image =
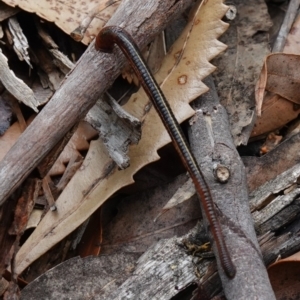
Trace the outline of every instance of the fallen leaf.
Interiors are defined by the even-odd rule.
[[[141,89],[138,93],[134,94],[125,106],[126,110],[131,114],[143,120],[143,128],[142,137],[138,145],[131,145],[129,153],[131,161],[130,167],[124,170],[117,170],[115,163],[110,159],[102,141],[92,141],[86,158],[83,164],[57,200],[57,212],[48,212],[37,228],[21,248],[16,258],[16,265],[19,274],[30,264],[76,228],[82,223],[109,197],[120,188],[133,182],[133,175],[145,165],[159,159],[157,152],[158,149],[170,142],[170,138],[164,128],[162,122],[145,95]],[[156,77],[157,81],[162,84],[162,88],[179,123],[192,116],[194,112],[188,104],[198,96],[207,91],[207,87],[200,81],[216,68],[208,62],[225,49],[225,45],[216,39],[227,29],[228,25],[221,20],[228,8],[221,0],[211,0],[205,3],[201,2],[193,18],[189,23],[166,57],[161,68]]]
[[[289,122],[294,119],[298,116],[300,111],[300,106],[299,108],[293,103],[275,94],[267,93],[264,97],[262,109],[261,114],[257,119],[252,132],[251,137],[261,136],[262,135],[278,129]]]
[[[62,175],[66,169],[66,165],[70,160],[73,157],[80,155],[80,151],[87,151],[89,148],[89,141],[97,135],[97,131],[92,128],[87,122],[80,122],[78,127],[76,131],[62,152],[49,172],[49,175],[52,176]]]
[[[27,224],[26,229],[35,228],[38,224],[42,218],[42,216],[44,212],[43,210],[39,209],[33,209],[33,210],[30,216]]]
[[[269,46],[269,36],[268,31],[272,24],[265,1],[261,0],[248,1],[246,6],[244,0],[235,0],[229,2],[237,8],[237,16],[230,24],[229,30],[221,37],[221,41],[228,45],[228,49],[223,54],[216,58],[215,64],[219,67],[213,75],[220,98],[221,104],[224,105],[229,115],[230,126],[235,145],[246,145],[252,130],[255,120],[255,101],[253,93],[255,85],[259,77],[265,56],[270,53]]]
[[[273,288],[277,300],[283,300],[287,299],[292,300],[296,300],[300,298],[300,287],[299,283],[300,273],[300,252],[284,259],[282,259],[277,262],[273,264],[268,268],[268,272],[271,284]]]
[[[256,90],[256,94],[258,115],[260,115],[261,107],[264,100],[264,94],[266,90],[270,92],[278,95],[296,104],[300,104],[299,87],[300,89],[300,72],[299,74],[300,57],[299,55],[280,53],[274,53],[276,54],[271,54],[266,57],[261,76]]]
[[[92,216],[89,218],[87,226],[81,239],[77,248],[78,253],[81,257],[85,257],[93,255],[94,256],[98,256],[101,250],[102,246],[102,235],[103,231],[102,224],[102,207],[95,211]]]
[[[88,150],[89,146],[89,141],[98,134],[88,123],[84,122],[80,122],[78,127],[76,131],[67,145],[54,164],[49,172],[49,175],[52,176],[62,175],[65,171],[66,165],[72,157],[75,157],[81,154],[78,152]],[[4,135],[0,137],[0,162],[5,155],[18,139],[22,132],[18,122],[16,122],[6,131]],[[34,118],[29,118],[28,125]]]
[[[66,33],[70,34],[75,28],[79,26],[81,22],[95,7],[99,7],[99,12],[96,17],[89,26],[89,27],[82,42],[88,44],[94,38],[117,8],[120,2],[120,1],[103,0],[98,2],[90,1],[80,1],[68,0],[60,1],[56,0],[52,1],[42,0],[37,1],[35,0],[30,1],[26,0],[2,0],[8,5],[13,7],[17,6],[26,11],[33,13],[35,13],[42,18],[50,22],[53,22]]]
[[[287,41],[282,53],[275,53],[267,56],[264,63],[259,80],[258,80],[255,91],[256,105],[257,115],[259,116],[256,121],[254,129],[251,135],[253,137],[265,134],[280,128],[297,117],[300,111],[300,99],[298,93],[300,85],[300,76],[298,71],[300,58],[300,49],[298,41],[299,39],[300,15],[294,23],[287,38]]]
[[[161,218],[156,218],[167,199],[169,199],[176,189],[187,179],[187,175],[181,175],[171,182],[129,197],[122,197],[122,201],[116,201],[116,205],[109,209],[117,210],[117,214],[114,217],[107,225],[103,227],[103,234],[101,254],[109,254],[123,252],[134,251],[142,254],[152,245],[159,240],[169,238],[175,236],[181,236],[195,226],[196,222],[201,218],[201,213],[199,207],[199,201],[196,195],[189,201],[185,203],[168,210]],[[106,213],[106,203],[103,209]],[[108,202],[108,206],[112,205]]]
[[[0,137],[0,161],[2,160],[5,155],[9,150],[15,143],[17,139],[18,139],[22,132],[21,130],[18,122],[16,122],[6,131],[4,135]]]

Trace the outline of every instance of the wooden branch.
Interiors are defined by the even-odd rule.
[[[202,292],[201,295],[207,294],[205,299],[210,299],[217,294],[222,292],[220,279],[216,270],[215,263],[211,258],[201,260],[198,264],[193,254],[186,253],[182,241],[185,239],[190,239],[190,235],[199,237],[205,235],[203,223],[201,222],[185,236],[168,238],[161,240],[151,247],[138,259],[135,269],[121,285],[118,289],[110,290],[109,295],[105,300],[114,299],[121,299],[130,293],[132,299],[170,299],[181,291],[189,287],[191,283],[200,282]],[[262,219],[258,220],[255,225],[259,230],[259,245],[262,250],[264,263],[268,265],[276,260],[278,256],[285,257],[299,251],[300,245],[300,237],[298,233],[300,208],[299,199],[295,199],[291,204],[287,205],[283,211],[278,211],[278,215],[275,215],[266,222],[262,223]],[[240,266],[239,260],[244,260],[251,245],[246,249],[246,253],[240,253],[241,257],[238,258],[238,272],[242,267],[247,268],[247,284],[241,285],[246,282],[242,274],[237,273],[236,278],[232,282],[233,287],[231,292],[225,291],[227,299],[255,299],[250,296],[257,295],[257,299],[275,299],[269,284],[265,282],[267,278],[262,278],[260,271],[256,269],[257,263],[254,259],[249,262],[244,266]],[[258,284],[256,289],[250,294],[249,290],[254,288],[254,281]],[[245,191],[240,185],[236,195]],[[292,225],[286,229],[286,219]],[[229,289],[228,284],[223,282],[224,289]],[[266,284],[264,287],[259,280],[262,279]],[[240,245],[234,252],[241,250]],[[274,236],[276,232],[281,232],[276,237]],[[230,249],[235,244],[229,244]],[[234,296],[235,291],[240,296]],[[250,270],[255,273],[250,274],[249,270]],[[44,290],[43,285],[39,289]],[[291,169],[291,173],[296,171]],[[235,165],[241,165],[240,162]],[[238,176],[235,173],[233,177]],[[99,277],[103,276],[99,273]],[[251,202],[256,200],[252,199]]]
[[[300,0],[291,0],[288,7],[287,11],[279,32],[272,50],[273,53],[278,52],[282,52],[285,45],[287,36],[290,31],[291,28],[297,14],[300,3]]]
[[[284,257],[293,253],[300,248],[300,240],[297,231],[289,230],[282,231],[288,223],[294,222],[293,228],[298,228],[298,216],[300,212],[299,200],[294,195],[300,192],[296,190],[290,194],[295,200],[289,204],[284,200],[286,208],[278,207],[274,216],[266,220],[267,208],[263,218],[257,218],[255,225],[259,233],[259,246],[254,231],[252,217],[250,213],[244,167],[232,141],[228,126],[227,115],[224,109],[216,103],[215,97],[208,94],[202,96],[201,111],[199,111],[194,119],[197,129],[192,129],[191,140],[193,148],[209,181],[220,215],[227,244],[232,254],[238,271],[236,277],[230,281],[222,274],[221,267],[219,270],[225,294],[228,299],[275,299],[264,265],[275,261],[279,255]],[[152,247],[138,260],[138,264],[134,272],[108,299],[119,299],[125,296],[129,291],[133,291],[132,297],[140,295],[140,299],[152,298],[169,299],[175,295],[174,287],[182,288],[198,281],[192,257],[187,254],[181,246],[183,239],[189,239],[189,235],[198,236],[203,226],[199,226],[183,237],[162,240]],[[220,292],[220,279],[213,264],[204,259],[197,265],[202,289],[208,295],[207,299],[214,296],[216,292]],[[213,164],[221,163],[229,167],[231,174],[230,178],[225,187],[217,183],[211,172]],[[290,173],[294,174],[296,170],[291,170],[289,174],[283,175],[288,179],[292,178]],[[253,195],[251,202],[252,208],[257,201]],[[258,247],[263,251],[263,260]],[[262,195],[262,191],[258,191],[257,195]],[[281,233],[276,237],[277,231]],[[213,143],[215,148],[210,148]],[[269,199],[267,194],[265,201]],[[174,269],[168,267],[174,265]],[[254,177],[258,176],[254,172]]]
[[[227,244],[233,257],[238,271],[236,277],[232,280],[227,279],[219,268],[225,293],[228,299],[249,299],[257,297],[261,299],[275,299],[270,285],[255,235],[249,208],[244,168],[230,136],[226,112],[217,102],[215,95],[207,94],[201,97],[203,102],[199,111],[193,120],[197,128],[194,133],[194,137],[191,138],[194,149],[211,187],[220,215]],[[197,281],[193,256],[187,255],[182,242],[184,238],[188,239],[189,235],[179,238],[173,238],[161,241],[146,252],[140,259],[133,275],[128,278],[118,290],[114,290],[109,299],[121,299],[130,291],[133,297],[144,299],[150,298],[169,299],[177,293],[175,286],[182,288],[193,281]],[[217,289],[220,285],[220,281],[216,271],[215,265],[206,260],[199,265],[199,272],[204,289],[208,289],[211,284]],[[231,173],[228,184],[218,184],[212,174],[213,166],[218,163],[227,166]],[[274,260],[278,254],[278,244],[274,243],[273,235],[268,235],[268,239],[264,238],[266,232],[261,231],[263,235],[261,240],[264,244],[264,249],[268,249],[267,262]],[[271,254],[270,245],[277,249]],[[282,245],[287,242],[286,237],[281,240]],[[200,146],[196,145],[195,140],[200,142]],[[195,229],[191,234],[196,236]]]
[[[210,87],[210,91],[202,96],[194,105],[197,109],[196,115],[191,122],[190,138],[191,146],[200,166],[204,173],[210,187],[214,201],[220,213],[221,224],[229,252],[237,269],[236,277],[231,280],[226,277],[218,260],[218,268],[226,297],[231,300],[238,299],[275,299],[262,258],[261,252],[256,237],[249,207],[245,171],[244,166],[236,149],[230,133],[228,118],[226,111],[220,104],[212,78],[208,78],[204,82]],[[229,180],[225,183],[220,182],[213,171],[222,166],[229,171]],[[214,242],[213,244],[214,252],[216,253]]]
[[[121,299],[130,293],[132,299],[170,299],[176,295],[178,299],[191,299],[191,291],[195,286],[191,285],[192,282],[199,282],[199,295],[207,295],[206,300],[222,292],[222,287],[214,258],[205,258],[200,261],[193,252],[188,252],[183,243],[184,239],[194,242],[194,246],[200,246],[208,240],[202,221],[185,236],[181,237],[182,229],[171,231],[172,235],[175,231],[179,236],[166,239],[166,227],[160,227],[162,223],[153,229],[153,225],[149,224],[143,232],[149,232],[152,239],[135,237],[129,233],[129,237],[117,243],[106,236],[107,241],[112,241],[102,246],[103,255],[99,257],[80,259],[71,259],[48,271],[27,286],[22,292],[22,299],[40,299],[44,294],[60,299],[62,294],[66,297],[73,298],[80,294],[84,299],[93,295],[94,299]],[[262,209],[254,210],[255,226],[259,235],[259,243],[262,250],[265,264],[268,265],[280,257],[285,257],[299,251],[300,245],[299,225],[300,201],[296,198],[290,205],[285,201],[285,208],[277,207],[274,215],[266,221],[265,214]],[[109,230],[115,232],[132,213],[133,205],[137,212],[147,203],[156,203],[159,194],[160,201],[154,211],[160,211],[162,204],[168,201],[171,194],[175,192],[182,184],[186,177],[181,175],[170,183],[123,199],[123,206],[119,207],[122,216],[116,224],[111,226]],[[189,208],[183,212],[179,207],[177,212],[184,213],[180,216],[184,221],[194,219],[197,205],[196,199],[191,199],[183,205]],[[276,180],[279,183],[290,181],[291,176],[295,180],[300,173],[300,165],[293,168]],[[255,192],[250,200],[250,204],[253,208],[257,202],[255,194],[261,197],[262,191],[267,189],[262,187]],[[143,252],[151,241],[161,239],[151,247],[137,260],[138,253]],[[135,256],[128,267],[122,256],[130,257]],[[189,291],[190,293],[184,298],[176,294]],[[100,261],[109,263],[109,268],[99,265]],[[65,289],[75,282],[76,282],[76,289]],[[72,274],[72,276],[65,276],[55,270],[64,270],[64,274]],[[95,282],[95,285],[86,285],[87,275],[89,282]],[[94,260],[91,267],[87,270],[90,260]],[[257,213],[262,213],[263,218],[257,218]],[[274,185],[270,190],[273,191],[279,188]],[[135,202],[128,204],[131,200],[135,197]],[[178,224],[176,217],[173,224]],[[269,196],[265,198],[269,203]],[[281,192],[277,197],[282,197]],[[242,285],[239,289],[245,289]],[[5,205],[11,203],[6,201]],[[135,249],[134,254],[131,249]],[[154,230],[158,228],[162,230]]]
[[[30,125],[0,163],[0,206],[46,155],[79,120],[83,118],[88,111],[119,74],[125,60],[122,54],[112,56],[96,52],[94,48],[94,42],[89,47],[75,67],[67,76],[61,87],[56,91],[52,98],[46,106]],[[161,1],[157,0],[146,3],[132,0],[124,0],[107,25],[118,25],[124,27],[134,38],[141,49],[166,27],[168,23],[187,8],[194,1],[190,0],[171,0]]]

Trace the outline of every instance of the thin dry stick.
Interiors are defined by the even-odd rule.
[[[286,39],[289,32],[291,28],[295,18],[298,12],[298,9],[300,4],[300,0],[291,0],[288,7],[286,14],[279,32],[275,43],[272,50],[273,53],[278,52],[282,52],[285,45]]]

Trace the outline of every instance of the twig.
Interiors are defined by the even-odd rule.
[[[300,0],[290,0],[290,1],[286,14],[274,45],[272,51],[273,53],[278,52],[282,52],[285,45],[287,36],[291,28],[295,18],[298,12],[298,9],[300,4]]]

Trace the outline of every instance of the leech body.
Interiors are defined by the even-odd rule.
[[[97,36],[95,44],[96,49],[105,52],[112,52],[114,44],[117,44],[130,62],[131,66],[137,75],[146,93],[154,105],[160,117],[172,140],[174,145],[184,164],[195,186],[210,226],[217,248],[222,267],[225,273],[229,278],[233,278],[236,274],[236,270],[230,256],[222,233],[220,224],[216,214],[211,194],[208,186],[188,145],[180,127],[173,113],[160,88],[153,77],[140,53],[140,52],[132,38],[124,29],[114,26],[110,26],[102,29]]]

